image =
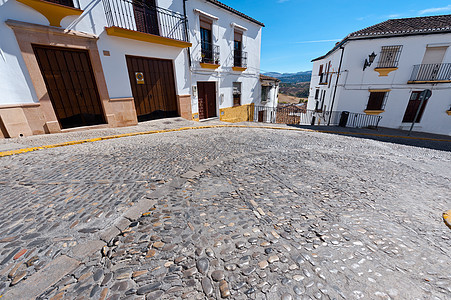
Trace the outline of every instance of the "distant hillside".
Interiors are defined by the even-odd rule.
[[[305,101],[309,94],[309,89],[312,72],[310,71],[303,71],[305,72],[289,73],[284,73],[272,72],[264,73],[264,75],[273,77],[277,78],[281,80],[279,92],[279,101],[282,103],[299,103]]]
[[[280,79],[282,83],[293,83],[306,82],[310,82],[312,72],[310,71],[301,71],[303,72],[291,73],[284,73],[272,72],[264,73],[263,75],[274,77]]]

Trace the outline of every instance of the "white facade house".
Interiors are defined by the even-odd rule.
[[[260,75],[261,87],[261,101],[258,105],[268,107],[272,107],[274,108],[278,106],[278,99],[280,79],[279,79],[264,75]]]
[[[325,55],[313,60],[313,71],[307,108],[319,112],[346,111],[371,115],[378,115],[382,117],[378,126],[399,129],[410,129],[418,110],[419,112],[413,130],[438,134],[451,135],[451,15],[436,16],[389,20],[350,34]],[[420,93],[427,89],[432,90],[432,96],[424,101],[420,109]]]
[[[263,24],[215,0],[144,0],[140,1],[118,0],[89,1],[85,0],[6,0],[0,6],[0,137],[13,137],[75,130],[86,125],[90,128],[127,126],[135,124],[139,121],[168,116],[177,116],[197,120],[212,117],[220,117],[220,109],[241,106],[257,101],[261,97],[259,77],[261,34]],[[201,28],[210,26],[210,40],[201,37]],[[211,57],[212,52],[205,54],[213,44],[219,52],[218,60]]]

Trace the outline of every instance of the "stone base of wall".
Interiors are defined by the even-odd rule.
[[[0,138],[11,138],[51,133],[55,133],[62,132],[59,122],[52,119],[46,119],[46,116],[40,103],[33,103],[29,104],[20,104],[4,105],[0,106]],[[121,99],[111,99],[105,107],[106,114],[105,115],[106,127],[120,127],[137,125],[137,118],[133,98],[125,98]],[[87,126],[82,129],[87,130],[98,127],[94,126]]]
[[[254,111],[254,104],[252,103],[244,105],[225,108],[220,109],[220,120],[222,121],[234,123],[239,122],[253,121]]]
[[[33,104],[27,104],[5,105],[0,106],[0,117],[1,137],[7,138],[10,137],[19,137],[45,133],[45,119],[39,104]]]
[[[134,98],[130,97],[131,98],[122,98],[110,99],[108,104],[109,104],[107,109],[106,120],[110,128],[111,127],[121,127],[137,125],[138,121],[134,103]]]
[[[191,100],[191,96],[189,95],[178,95],[177,98],[178,112],[181,117],[185,119],[190,120],[192,119]]]

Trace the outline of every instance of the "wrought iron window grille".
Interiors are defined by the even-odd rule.
[[[246,68],[247,66],[247,52],[238,50],[234,50],[234,67],[239,67]]]
[[[203,41],[201,41],[201,62],[203,63],[207,63],[219,65],[220,63],[220,49],[218,45],[214,45],[214,44]]]
[[[381,50],[381,52],[379,56],[378,68],[396,68],[398,65],[399,60],[403,45],[397,45],[395,46],[383,46]]]

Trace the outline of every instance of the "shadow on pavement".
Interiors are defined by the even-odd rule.
[[[412,146],[426,148],[443,151],[451,151],[451,136],[432,134],[418,132],[413,132],[409,137],[407,131],[385,128],[372,129],[364,128],[352,128],[333,126],[315,126],[293,125],[288,125],[288,126],[319,131],[333,134],[350,136],[386,142]]]

